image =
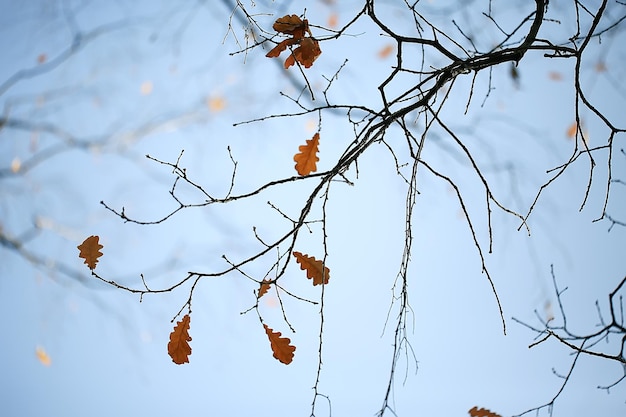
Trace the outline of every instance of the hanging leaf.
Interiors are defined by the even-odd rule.
[[[498,414],[494,413],[489,410],[484,408],[480,408],[480,409],[475,406],[473,408],[468,411],[471,417],[503,417]]]
[[[278,360],[282,363],[287,365],[291,363],[293,359],[296,348],[295,346],[290,345],[290,338],[280,337],[282,332],[275,332],[270,328],[267,325],[263,324],[266,333],[269,339],[274,358]]]
[[[260,299],[263,295],[267,293],[270,288],[271,285],[268,280],[263,280],[260,285],[259,291],[258,292],[257,299]]]
[[[310,257],[299,252],[293,252],[293,256],[294,255],[302,270],[306,270],[308,279],[313,279],[313,285],[328,284],[330,276],[329,268],[324,266],[323,262],[321,260],[317,260],[313,257]]]
[[[313,39],[306,19],[302,20],[296,15],[286,15],[276,20],[273,26],[274,30],[284,34],[291,35],[291,38],[283,40],[267,53],[266,57],[273,58],[278,56],[289,47],[298,45],[290,54],[284,63],[284,68],[286,69],[292,66],[297,62],[306,68],[310,68],[321,53],[318,40]]]
[[[99,237],[91,235],[80,245],[76,247],[79,249],[79,257],[85,259],[84,263],[88,265],[91,270],[95,269],[99,257],[103,255],[103,253],[99,251],[104,247],[99,244]]]
[[[299,153],[295,155],[293,159],[296,163],[295,168],[299,175],[305,176],[317,170],[316,164],[319,159],[316,155],[319,145],[319,133],[315,133],[311,140],[306,140],[306,145],[299,146]]]
[[[189,361],[188,356],[191,354],[192,350],[188,342],[192,340],[188,333],[190,326],[190,315],[188,314],[183,317],[183,319],[177,323],[170,335],[170,340],[167,347],[168,348],[168,352],[174,363],[179,364],[188,363]]]
[[[308,21],[305,19],[304,21],[300,19],[298,15],[292,14],[294,15],[286,15],[282,17],[277,19],[273,25],[274,30],[278,32],[290,35],[297,39],[300,39],[304,37],[304,33],[309,30],[308,25]]]
[[[286,69],[295,64],[295,60],[306,68],[310,68],[321,53],[318,41],[308,37],[301,40],[299,47],[295,49],[291,55],[286,59],[284,65],[285,69]]]

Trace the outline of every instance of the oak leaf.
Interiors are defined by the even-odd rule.
[[[329,268],[324,266],[323,262],[307,255],[299,252],[293,252],[293,253],[302,270],[306,270],[308,279],[313,279],[313,285],[328,284],[330,276]]]
[[[174,363],[179,364],[188,363],[189,361],[188,356],[191,354],[192,350],[188,342],[192,340],[188,333],[190,325],[190,315],[188,314],[183,317],[183,319],[177,323],[170,335],[170,340],[167,347],[168,348],[168,352]]]
[[[475,406],[467,412],[473,417],[502,417],[501,415],[494,413],[489,410],[484,408],[480,408],[480,409]]]
[[[289,338],[281,337],[281,332],[275,332],[270,328],[267,325],[263,324],[266,333],[269,339],[274,358],[278,360],[282,363],[287,365],[291,363],[293,359],[296,348],[295,346],[290,345],[291,340]]]
[[[320,160],[316,155],[319,145],[319,133],[315,133],[312,139],[306,141],[306,145],[299,146],[299,152],[293,158],[296,163],[295,168],[299,175],[305,176],[317,170],[316,162]]]
[[[285,60],[284,67],[286,69],[298,62],[306,68],[310,68],[321,53],[318,41],[308,37],[301,40],[299,47],[295,49],[289,57]]]
[[[257,299],[260,299],[263,295],[267,293],[270,288],[271,285],[268,280],[263,280],[260,285],[259,291],[258,292]]]
[[[297,39],[300,39],[304,37],[304,33],[309,31],[308,25],[308,21],[300,19],[298,15],[292,14],[294,15],[286,15],[282,17],[277,19],[273,25],[274,30],[278,32],[290,35]]]
[[[99,251],[104,247],[99,244],[99,237],[93,235],[84,240],[83,243],[77,247],[79,250],[79,257],[85,259],[84,263],[88,265],[91,270],[95,269],[99,257],[103,255],[103,253]]]
[[[298,41],[293,38],[289,38],[291,39],[286,39],[282,41],[266,54],[266,57],[278,57],[283,51],[287,49],[287,47],[297,43],[297,42]]]

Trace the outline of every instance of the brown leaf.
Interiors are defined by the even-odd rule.
[[[291,56],[287,58],[284,64],[285,69],[289,68],[290,66],[294,65],[294,59],[306,68],[310,68],[321,53],[318,41],[308,37],[301,40],[299,47],[294,50]]]
[[[300,39],[304,37],[304,33],[308,31],[308,21],[305,19],[304,21],[300,19],[297,15],[293,14],[294,15],[286,15],[282,17],[277,19],[273,25],[274,30],[278,32],[291,35],[296,39]]]
[[[324,266],[323,262],[321,260],[317,260],[313,257],[310,257],[299,252],[293,252],[293,256],[294,255],[302,270],[306,270],[308,279],[313,278],[313,285],[328,284],[330,276],[329,268]]]
[[[293,359],[296,348],[295,346],[290,345],[291,340],[289,338],[281,337],[281,332],[275,332],[270,328],[267,325],[263,324],[266,333],[269,339],[274,358],[287,365],[291,363]]]
[[[473,417],[502,417],[501,415],[494,413],[489,410],[484,408],[480,408],[480,409],[475,406],[467,412]]]
[[[260,299],[263,295],[267,293],[270,288],[271,285],[268,280],[263,280],[260,285],[259,291],[258,292],[257,299]]]
[[[286,39],[282,41],[266,54],[266,57],[278,57],[287,47],[296,43],[298,42],[295,39],[291,38],[290,39]]]
[[[316,164],[319,159],[316,155],[319,145],[319,133],[316,133],[311,140],[306,140],[306,145],[299,146],[299,153],[294,156],[295,168],[299,175],[305,176],[317,170]]]
[[[168,348],[168,352],[174,363],[179,364],[188,363],[189,361],[188,356],[191,354],[192,350],[188,342],[192,340],[188,332],[190,325],[190,317],[188,313],[182,320],[177,323],[170,335],[170,340],[167,347]]]
[[[88,265],[91,270],[95,269],[99,257],[103,255],[103,253],[99,251],[104,247],[99,244],[99,237],[91,235],[80,245],[76,247],[79,249],[79,257],[85,259],[84,263]]]

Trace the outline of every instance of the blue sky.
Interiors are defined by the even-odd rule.
[[[97,272],[126,285],[141,288],[140,272],[152,288],[164,287],[183,278],[188,270],[215,271],[226,267],[221,255],[240,260],[260,249],[251,227],[268,241],[284,233],[291,224],[268,205],[268,200],[295,218],[313,182],[297,182],[233,204],[186,210],[157,227],[125,224],[98,203],[102,200],[136,218],[154,221],[176,207],[168,193],[173,181],[171,169],[145,159],[145,153],[172,163],[184,148],[181,161],[190,176],[220,197],[228,191],[233,170],[227,147],[238,164],[234,193],[244,193],[272,179],[294,175],[292,156],[318,126],[316,114],[233,126],[237,122],[299,110],[279,93],[298,95],[283,69],[260,49],[233,55],[240,48],[228,26],[230,11],[221,3],[114,2],[6,2],[0,23],[2,115],[37,125],[35,129],[4,128],[0,133],[0,168],[23,162],[37,152],[54,148],[70,136],[91,143],[83,149],[68,148],[20,176],[0,179],[0,227],[13,236],[27,235],[36,223],[40,230],[24,248],[39,255],[52,268],[35,267],[11,250],[0,246],[0,313],[5,337],[0,349],[0,399],[8,416],[254,415],[310,415],[318,352],[319,308],[284,296],[286,315],[297,333],[290,333],[274,296],[264,296],[260,306],[265,322],[297,345],[294,362],[287,367],[273,359],[267,339],[255,313],[239,314],[255,304],[253,284],[238,273],[201,281],[194,294],[191,330],[193,352],[188,365],[176,366],[165,350],[174,316],[188,297],[189,289],[139,298],[96,281],[78,258],[76,247],[89,235],[99,235],[104,248]],[[397,415],[464,415],[475,405],[509,416],[550,401],[562,382],[551,370],[565,374],[572,359],[567,349],[551,340],[529,350],[534,334],[511,320],[511,316],[538,325],[534,312],[557,311],[549,266],[553,265],[570,323],[578,333],[592,332],[598,322],[595,300],[607,313],[607,295],[624,276],[624,228],[593,220],[601,214],[606,182],[606,154],[599,153],[588,205],[579,213],[589,174],[589,161],[581,158],[543,194],[530,219],[531,235],[517,229],[520,221],[496,209],[493,214],[494,252],[485,257],[503,306],[508,332],[504,337],[495,300],[453,190],[439,179],[420,171],[413,225],[414,244],[410,269],[411,342],[417,361],[399,361],[393,399]],[[323,361],[320,391],[331,398],[333,416],[373,415],[380,408],[389,375],[393,334],[385,325],[404,242],[406,185],[396,173],[393,157],[384,145],[375,145],[360,159],[358,179],[350,172],[354,185],[333,184],[328,202],[328,244],[331,281],[325,290]],[[520,64],[520,86],[511,81],[508,65],[493,69],[494,89],[482,107],[489,75],[480,74],[470,110],[464,114],[472,77],[459,78],[443,116],[475,153],[500,201],[525,214],[540,186],[551,177],[545,171],[566,162],[574,143],[565,133],[574,120],[573,65],[566,60],[545,60],[539,53],[527,55]],[[387,75],[394,58],[377,56],[390,41],[365,21],[354,26],[344,38],[322,43],[322,55],[306,75],[318,93],[345,60],[349,59],[329,93],[335,102],[376,104],[380,99],[376,86]],[[604,360],[583,357],[554,409],[554,415],[624,415],[624,384],[607,391],[596,389],[621,377],[622,368]],[[605,50],[591,45],[581,78],[589,97],[612,121],[621,122],[625,93],[622,84],[626,52],[620,35],[603,39]],[[441,129],[431,132],[423,157],[456,180],[464,195],[482,246],[488,245],[484,192]],[[332,15],[345,24],[356,2],[256,2],[257,21],[268,29],[278,15],[306,12],[310,23],[324,25]],[[322,116],[319,170],[328,169],[354,136],[342,114]],[[302,297],[319,300],[319,293],[292,262],[284,285]],[[310,233],[303,231],[296,249],[320,258],[322,251],[320,225],[312,224]],[[470,26],[487,46],[500,36],[487,22],[468,21],[471,10],[458,10],[456,17]],[[582,113],[592,145],[605,143],[607,132],[590,112]],[[551,10],[563,19],[562,25],[546,24],[542,37],[570,28],[565,4],[551,2]],[[624,212],[624,184],[614,183],[608,208],[618,219]],[[380,14],[408,31],[412,21],[390,4]],[[436,12],[452,2],[431,1],[423,6],[436,22],[449,22],[450,16]],[[626,156],[614,148],[612,178],[625,178]],[[390,130],[387,139],[403,163],[407,155],[399,131]],[[273,263],[273,257],[245,270],[260,279]],[[514,25],[525,6],[501,13],[503,24]],[[85,43],[65,60],[63,55],[79,32]],[[59,264],[83,273],[83,282],[58,271]],[[52,361],[47,367],[36,358],[36,348],[43,348]],[[232,29],[241,45],[245,40],[240,23],[234,19]],[[329,415],[324,398],[318,400],[317,415]],[[181,195],[193,202],[198,197],[187,189]],[[53,124],[68,134],[49,131]]]

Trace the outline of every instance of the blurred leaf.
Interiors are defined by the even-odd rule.
[[[167,347],[168,348],[168,352],[174,363],[179,364],[188,363],[189,361],[188,356],[191,354],[192,350],[188,342],[192,340],[188,332],[190,325],[190,315],[188,314],[183,317],[183,319],[177,323],[170,335],[170,340]]]
[[[328,18],[328,24],[327,22],[328,27],[333,28],[337,27],[338,23],[338,17],[337,13],[334,12],[330,14]]]
[[[548,74],[548,78],[553,81],[561,81],[563,78],[562,74],[559,72],[554,71],[550,71]]]
[[[11,172],[16,173],[20,170],[21,166],[21,161],[19,157],[15,157],[12,161],[10,166]]]
[[[388,44],[379,50],[377,54],[378,58],[383,59],[387,58],[390,55],[395,51],[395,46],[392,44]]]
[[[594,67],[595,71],[601,73],[601,72],[605,72],[607,71],[607,67],[605,62],[602,61],[598,61],[595,65]]]
[[[140,91],[142,95],[148,95],[152,93],[153,89],[153,83],[150,81],[145,81],[141,84],[140,89]]]
[[[210,111],[214,113],[216,113],[222,111],[226,106],[226,102],[224,98],[220,96],[215,96],[217,97],[212,97],[207,99],[207,105]]]
[[[35,354],[36,354],[38,360],[45,366],[50,366],[52,361],[48,354],[46,352],[43,347],[37,346],[35,350]]]
[[[85,259],[84,263],[88,265],[91,270],[95,269],[99,257],[103,255],[103,253],[99,251],[104,247],[99,244],[99,236],[89,236],[83,243],[77,247],[79,250],[79,257]]]

